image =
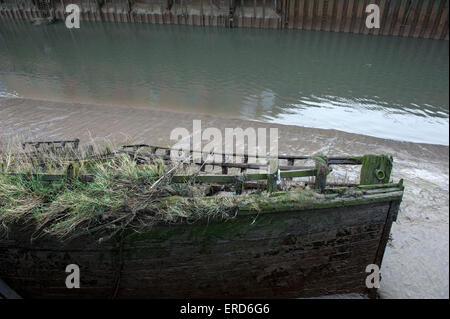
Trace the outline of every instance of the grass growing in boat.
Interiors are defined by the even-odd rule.
[[[183,163],[173,163],[168,166],[156,157],[146,160],[137,158],[132,159],[129,154],[110,152],[108,147],[100,150],[97,146],[97,150],[43,151],[27,153],[10,151],[1,153],[0,196],[0,232],[7,235],[10,225],[22,224],[35,227],[33,238],[48,234],[69,240],[85,234],[102,233],[102,238],[107,239],[126,229],[142,230],[161,223],[188,223],[200,220],[233,218],[239,210],[241,214],[256,212],[287,211],[320,204],[322,208],[330,204],[326,201],[336,198],[357,198],[362,196],[364,192],[346,188],[339,191],[328,189],[323,195],[301,186],[292,188],[289,184],[284,185],[282,193],[271,193],[256,191],[256,193],[230,196],[205,196],[210,193],[208,185],[193,184],[193,178],[188,179],[186,183],[172,183],[173,174],[186,174]],[[65,178],[50,182],[43,180],[42,173],[63,175]],[[88,183],[79,178],[89,174],[92,181]],[[78,174],[74,174],[68,167],[76,167]],[[199,172],[189,172],[190,176]]]
[[[3,174],[0,174],[0,222],[3,226],[3,232],[7,233],[8,225],[18,223],[32,224],[36,226],[36,237],[46,234],[68,239],[84,234],[107,230],[110,237],[126,228],[133,228],[137,230],[160,223],[192,222],[202,219],[233,217],[241,204],[245,201],[245,196],[241,196],[241,201],[234,198],[225,198],[203,201],[200,196],[205,195],[200,186],[193,187],[190,183],[182,184],[171,184],[171,176],[182,169],[178,167],[169,167],[157,160],[148,165],[139,165],[127,155],[116,155],[107,159],[97,159],[81,162],[80,173],[93,175],[93,182],[85,183],[76,178],[70,181],[66,179],[51,182],[45,181],[38,176],[33,175],[44,171],[55,174],[64,172],[68,165],[64,157],[47,157],[45,161],[39,160],[40,165],[36,165],[36,158],[29,160],[24,157],[18,158],[8,153],[3,156]],[[171,196],[186,196],[182,200],[170,201]],[[8,175],[12,172],[21,174],[19,175]]]

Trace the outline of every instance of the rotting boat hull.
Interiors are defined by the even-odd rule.
[[[119,242],[98,244],[94,238],[85,237],[76,239],[64,246],[56,240],[42,239],[30,243],[27,232],[12,231],[9,240],[0,240],[0,277],[23,297],[28,298],[255,298],[293,298],[345,293],[366,293],[366,266],[370,264],[381,264],[392,223],[396,219],[403,192],[397,190],[389,193],[375,195],[376,200],[352,200],[320,207],[305,207],[300,210],[289,209],[283,212],[274,212],[238,214],[236,218],[222,222],[184,225],[166,225],[156,226],[147,233],[135,234]],[[80,268],[81,288],[68,290],[65,285],[66,275],[65,269],[68,264],[77,264]]]

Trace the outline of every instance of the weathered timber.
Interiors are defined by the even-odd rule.
[[[384,184],[389,183],[390,179],[390,175],[392,170],[393,160],[392,156],[382,155],[365,155],[362,160],[362,164],[360,176],[360,184],[364,185],[377,184]]]
[[[322,193],[326,186],[327,176],[329,172],[328,163],[328,158],[323,155],[319,155],[314,157],[315,162],[316,166],[315,187],[315,189],[319,190]]]
[[[130,234],[116,241],[100,243],[90,236],[75,239],[66,245],[54,238],[40,238],[30,242],[29,237],[33,230],[23,231],[23,224],[11,229],[9,239],[0,240],[0,276],[16,291],[25,298],[169,298],[287,298],[309,297],[343,293],[365,293],[366,265],[374,263],[380,265],[391,224],[395,219],[403,193],[401,187],[395,191],[383,194],[362,195],[362,198],[347,198],[304,200],[301,205],[295,204],[295,199],[302,194],[287,196],[282,192],[272,193],[270,202],[261,198],[259,210],[250,207],[239,211],[235,218],[226,221],[212,220],[190,224],[157,225],[144,232]],[[81,289],[67,289],[65,285],[66,275],[65,269],[68,264],[79,264],[81,275]]]
[[[231,153],[220,153],[212,152],[196,151],[190,150],[189,153],[200,153],[206,155],[219,155],[223,156],[222,162],[226,164],[225,157],[234,158],[239,157],[243,158],[247,157],[262,158],[268,159],[273,158],[277,158],[280,160],[288,160],[288,166],[292,166],[289,164],[296,160],[304,160],[313,159],[313,156],[297,155],[283,155],[283,154],[276,156],[263,156],[247,154]],[[328,164],[341,165],[360,165],[362,162],[362,157],[329,156],[328,159]],[[152,149],[151,153],[145,152],[138,152],[139,155],[146,157],[153,157],[155,156],[162,159],[169,160],[171,159],[171,157],[163,154],[156,154],[156,150],[170,150],[175,152],[184,151],[184,150],[165,147],[144,145],[141,147],[148,147]],[[121,153],[125,153],[131,155],[135,154],[135,151],[125,150],[127,149],[123,149],[116,152]],[[220,165],[219,163],[215,163],[215,165]],[[126,147],[132,147],[131,145]]]
[[[79,145],[80,140],[79,139],[76,139],[72,140],[66,140],[46,141],[30,141],[22,143],[23,150],[24,149],[25,149],[27,145],[33,146],[36,149],[40,149],[38,148],[42,145],[53,146],[53,147],[58,146],[62,148],[66,147],[69,143],[73,149],[77,149]]]
[[[278,159],[269,159],[269,164],[267,176],[267,188],[268,192],[273,192],[277,189],[278,175],[279,171],[278,164]]]

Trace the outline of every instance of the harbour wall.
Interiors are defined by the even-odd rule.
[[[325,31],[426,38],[449,40],[448,7],[448,0],[0,0],[0,20],[27,20],[32,21],[40,18],[53,17],[63,20],[69,14],[65,12],[66,6],[71,3],[79,5],[81,10],[80,20],[87,21],[130,22],[160,24],[176,24],[202,26],[240,27],[288,29],[321,30]],[[368,4],[377,4],[380,9],[380,28],[367,28],[365,22],[367,17],[366,8]]]

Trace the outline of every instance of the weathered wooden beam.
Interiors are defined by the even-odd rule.
[[[188,175],[177,175],[172,177],[172,182],[177,183],[185,183],[190,181],[208,183],[235,183],[236,179],[236,176],[232,175],[200,175],[196,176]]]
[[[226,166],[222,166],[222,174],[227,174],[228,172],[228,168]],[[222,154],[222,163],[225,163],[226,162],[226,158],[225,154]]]
[[[278,159],[270,159],[269,162],[267,178],[267,189],[269,192],[273,192],[277,190],[277,184],[279,168],[279,163]]]
[[[240,178],[236,178],[235,187],[235,193],[238,195],[242,194],[244,190],[244,180],[241,176]]]
[[[65,140],[45,141],[31,141],[23,142],[22,144],[23,150],[28,145],[34,146],[36,149],[40,147],[40,145],[44,144],[49,145],[60,144],[62,148],[66,146],[66,144],[73,144],[73,148],[76,149],[78,148],[80,140],[79,139],[75,139],[73,140]]]
[[[317,172],[318,171],[314,168],[315,169],[300,170],[284,171],[280,172],[280,177],[283,178],[305,177],[312,176],[316,176]]]
[[[73,179],[77,178],[77,177],[79,173],[79,163],[69,163],[69,164],[66,171],[66,177],[68,182],[71,183]]]
[[[397,183],[391,183],[381,184],[363,185],[358,185],[357,187],[360,189],[364,190],[377,189],[388,188],[397,187],[403,189],[403,179],[402,179]]]
[[[393,159],[391,156],[383,155],[365,155],[362,160],[362,164],[360,178],[360,185],[380,184],[384,184],[389,183],[393,164]]]
[[[325,189],[327,180],[327,176],[329,172],[328,163],[328,158],[324,155],[318,155],[314,157],[316,170],[315,181],[315,189],[319,190],[321,193]]]
[[[340,156],[338,157],[329,157],[327,162],[331,165],[362,165],[362,157],[344,157]],[[296,160],[307,160],[313,158],[310,156],[288,155],[279,155],[277,158],[281,160],[288,160],[288,167],[292,162]],[[145,152],[139,152],[139,155],[143,156],[152,157],[158,157],[164,159],[170,159],[170,157],[166,155],[162,154],[154,154],[157,149],[167,150],[169,148],[159,147],[152,147],[151,153]],[[258,156],[254,156],[246,154],[242,155],[234,153],[220,153],[200,152],[204,154],[218,155],[222,155],[222,163],[225,163],[225,156],[236,157],[248,157],[246,158],[252,157],[261,158]],[[118,150],[117,153],[126,153],[130,154],[134,151]],[[243,163],[228,163],[225,165],[241,164]],[[294,169],[299,169],[302,167],[296,165]],[[267,157],[260,157],[269,159],[274,157],[269,156]],[[216,162],[216,163],[210,165],[222,165]],[[287,166],[280,166],[280,170],[281,169]],[[249,164],[252,165],[262,165],[260,164]],[[180,150],[172,149],[171,150],[178,151]],[[192,151],[189,152],[192,153]]]
[[[245,154],[240,154],[235,152],[231,153],[220,153],[200,151],[195,151],[191,149],[189,152],[192,153],[212,154],[216,154],[223,155],[231,157],[245,157],[268,158],[275,158],[289,160],[307,160],[313,157],[306,155],[283,155],[283,154],[276,156],[265,156]],[[331,163],[340,164],[349,164],[360,165],[361,163],[362,157],[354,156],[330,156],[329,159],[330,165]],[[159,146],[143,144],[136,144],[136,146],[143,147],[148,147],[155,150],[159,149],[162,150],[185,151],[180,148],[174,148]],[[126,145],[121,148],[129,148],[135,145]],[[145,154],[143,151],[141,154]]]

